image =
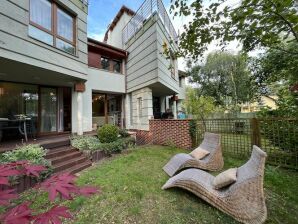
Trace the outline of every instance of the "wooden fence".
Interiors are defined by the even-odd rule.
[[[282,118],[270,119],[259,119],[255,118],[249,119],[232,119],[208,119],[203,121],[199,121],[197,125],[197,130],[196,143],[199,144],[202,140],[204,131],[217,133],[221,134],[223,151],[226,154],[230,154],[242,157],[248,158],[251,153],[252,145],[257,145],[269,154],[267,159],[268,163],[284,167],[298,169],[298,119],[286,119]]]

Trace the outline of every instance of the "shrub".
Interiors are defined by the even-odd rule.
[[[101,143],[100,142],[98,138],[94,136],[75,136],[71,138],[71,145],[76,148],[80,150],[89,150],[95,148],[97,148],[97,145]]]
[[[17,148],[14,150],[5,152],[5,153],[0,154],[0,162],[3,163],[7,163],[21,161],[25,160],[30,162],[31,164],[40,165],[41,165],[47,168],[47,170],[42,172],[41,175],[42,179],[44,179],[50,175],[52,173],[53,169],[50,163],[47,159],[44,158],[46,154],[47,151],[40,146],[35,144],[28,144],[30,145],[25,145]]]
[[[131,137],[127,137],[129,138],[121,138],[116,141],[109,143],[101,143],[99,147],[100,147],[99,150],[101,150],[109,154],[120,152],[124,149],[130,147],[135,144],[135,139]]]
[[[127,131],[126,129],[119,129],[119,133],[121,137],[126,138],[126,137],[130,137],[130,135]]]
[[[46,223],[61,223],[65,219],[72,219],[72,215],[68,207],[59,204],[65,200],[71,200],[75,196],[89,196],[99,192],[99,189],[91,186],[78,187],[75,183],[76,176],[66,173],[54,175],[45,181],[39,184],[33,189],[35,196],[30,202],[29,199],[12,201],[20,197],[14,190],[7,187],[11,187],[10,178],[18,175],[22,175],[38,177],[42,171],[46,169],[46,168],[40,165],[35,165],[23,160],[23,161],[0,164],[0,194],[1,198],[0,203],[1,209],[0,222],[5,224],[18,223],[33,223],[37,224]],[[48,198],[43,200],[34,200],[44,192],[48,192]],[[8,189],[4,190],[3,186]]]
[[[104,151],[108,154],[110,154],[116,152],[121,152],[122,150],[127,148],[135,144],[135,139],[132,137],[123,138],[119,138],[115,141],[108,143],[101,143],[97,137],[85,136],[76,136],[71,139],[71,142],[72,146],[81,150],[100,151]]]
[[[98,129],[98,137],[100,141],[100,142],[105,143],[110,143],[116,141],[118,137],[119,132],[118,127],[117,127],[113,125],[107,124]]]

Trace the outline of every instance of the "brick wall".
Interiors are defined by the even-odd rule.
[[[177,146],[177,147],[189,149],[192,147],[192,142],[189,131],[189,120],[169,119],[165,119],[167,120],[150,120],[149,124],[150,128],[150,132],[152,133],[152,144],[166,145],[173,144]]]
[[[138,145],[152,144],[163,145],[174,145],[180,148],[191,149],[192,147],[192,142],[189,131],[189,120],[168,119],[162,120],[157,119],[149,121],[149,131],[145,131],[139,130],[136,131],[136,141]]]
[[[152,133],[149,131],[140,130],[136,130],[136,144],[139,145],[143,145],[152,144]]]

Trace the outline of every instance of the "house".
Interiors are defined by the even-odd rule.
[[[276,96],[261,96],[259,100],[254,102],[242,104],[241,107],[241,113],[248,113],[260,111],[261,108],[268,107],[272,109],[273,110],[277,109],[276,100],[277,102],[278,97]]]
[[[177,50],[177,43],[178,37],[161,0],[146,0],[136,12],[124,6],[120,10],[108,28],[103,42],[97,41],[87,37],[87,22],[88,4],[87,0],[27,0],[21,1],[5,0],[1,2],[0,13],[0,138],[13,138],[16,134],[25,132],[40,136],[63,133],[76,133],[80,135],[85,132],[89,132],[106,123],[112,123],[128,129],[149,130],[149,119],[160,118],[162,113],[168,108],[172,108],[175,117],[185,95],[185,74],[178,72],[177,60],[173,57],[167,58],[163,53],[163,45],[167,45],[171,50]]]

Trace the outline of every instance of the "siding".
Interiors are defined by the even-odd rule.
[[[129,53],[129,55],[126,66],[127,70],[127,91],[130,92],[149,86],[153,84],[159,83],[169,88],[174,92],[179,93],[178,65],[176,60],[176,69],[175,79],[171,78],[171,73],[169,69],[170,65],[170,60],[166,58],[163,54],[163,50],[162,46],[165,41],[170,47],[170,38],[159,18],[157,15],[153,15],[143,26],[140,31],[136,33],[135,37],[128,41],[126,49]],[[173,43],[171,47],[177,50],[177,46]]]
[[[28,36],[29,12],[29,0],[24,0],[20,1],[14,0],[4,0],[1,2],[0,13],[0,57],[2,57],[43,68],[82,79],[86,79],[87,69],[87,62],[88,58],[87,51],[87,36],[86,32],[87,28],[87,14],[81,9],[79,4],[75,4],[71,1],[67,0],[60,0],[61,4],[67,7],[71,11],[77,15],[77,55],[73,56],[53,47],[36,40]]]
[[[129,56],[127,62],[127,91],[130,92],[147,86],[157,82],[158,78],[158,60],[157,62],[158,55],[156,39],[156,27],[155,23],[148,23],[146,28],[140,30],[141,34],[132,43],[127,49]]]

